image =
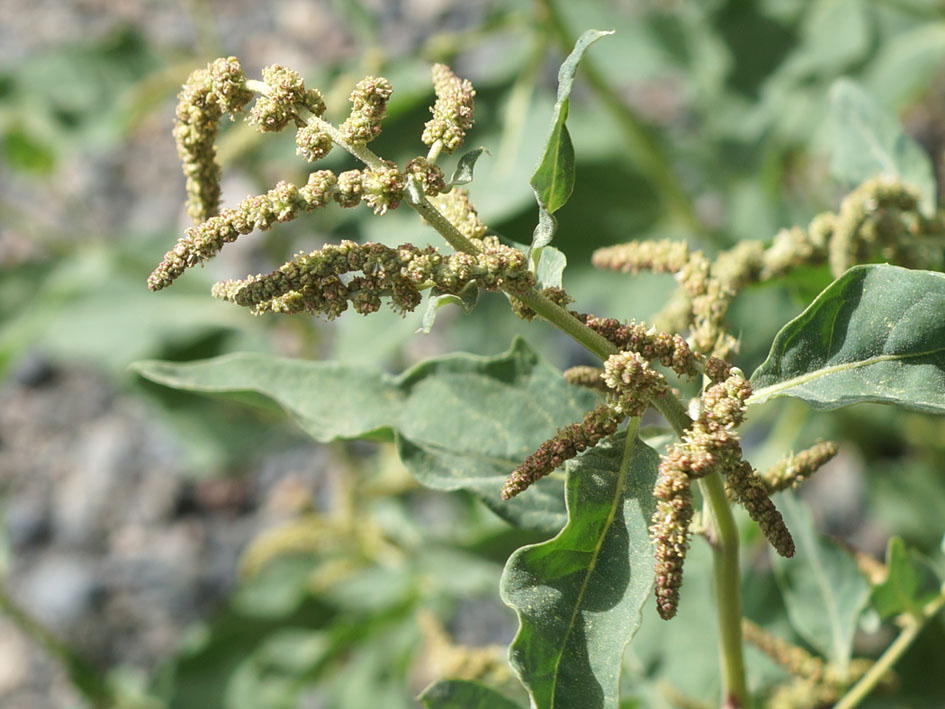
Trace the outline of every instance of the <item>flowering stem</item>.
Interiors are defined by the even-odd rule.
[[[836,705],[834,709],[853,709],[870,694],[875,687],[892,668],[911,645],[925,626],[945,605],[945,587],[943,587],[941,593],[926,605],[919,614],[908,617],[901,632],[881,656]]]
[[[743,709],[749,705],[745,676],[741,625],[742,615],[740,591],[739,543],[737,526],[719,473],[715,472],[697,481],[703,498],[707,501],[714,531],[712,548],[719,635],[719,643],[723,685],[723,708],[728,709]],[[692,422],[676,396],[661,396],[653,399],[651,403],[660,411],[680,438]]]
[[[740,585],[737,530],[721,478],[717,472],[699,481],[704,497],[708,501],[716,533],[716,542],[713,548],[723,682],[724,706],[733,709],[748,706],[742,647]],[[615,345],[535,289],[509,290],[508,293],[602,359],[606,359],[619,351]],[[404,200],[456,250],[467,253],[479,253],[480,247],[459,231],[427,198],[411,177]],[[336,127],[316,115],[307,115],[306,122],[324,132],[337,144],[368,166],[377,169],[385,166],[381,158],[364,145],[349,143]],[[679,436],[683,436],[692,422],[678,397],[668,393],[654,398],[651,402],[666,418]],[[245,83],[249,89],[265,94],[270,90],[263,82],[250,80]],[[429,155],[436,157],[435,143]]]

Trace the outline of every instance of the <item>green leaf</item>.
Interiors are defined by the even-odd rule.
[[[902,538],[894,537],[889,540],[886,553],[887,578],[872,588],[870,600],[873,607],[883,619],[902,613],[920,613],[926,599],[922,591],[931,574],[923,565],[920,559],[909,553]]]
[[[861,402],[891,403],[911,410],[945,414],[945,273],[911,270],[889,265],[855,266],[825,289],[804,312],[785,326],[775,338],[769,356],[750,378],[755,391],[748,404],[757,404],[782,395],[800,398],[815,409],[833,409]]]
[[[553,540],[519,549],[509,558],[499,587],[503,600],[519,615],[520,629],[510,648],[510,659],[538,709],[557,707],[618,707],[620,670],[623,652],[640,625],[642,607],[651,592],[654,576],[653,554],[647,530],[656,504],[651,492],[656,478],[658,454],[636,438],[628,447],[624,433],[567,463],[567,525]]]
[[[421,326],[417,331],[426,334],[430,333],[434,324],[437,311],[445,305],[452,304],[460,306],[467,315],[473,310],[478,302],[479,290],[475,282],[469,282],[458,295],[438,292],[434,289],[430,291],[427,302],[427,307],[422,317]]]
[[[577,67],[586,49],[602,36],[614,33],[610,31],[588,30],[581,35],[572,51],[559,69],[557,98],[554,108],[550,133],[538,166],[530,179],[539,207],[539,223],[534,232],[531,245],[533,249],[545,246],[550,242],[556,229],[556,222],[552,214],[566,203],[574,187],[574,149],[566,124],[569,107],[570,95]]]
[[[878,174],[899,178],[918,187],[922,195],[922,209],[928,216],[934,212],[936,201],[936,185],[930,159],[923,149],[903,131],[895,115],[883,109],[856,83],[848,79],[840,79],[831,86],[829,118],[832,130],[831,149],[831,173],[852,187]]]
[[[44,175],[50,173],[55,166],[57,157],[52,147],[33,136],[27,129],[20,125],[14,125],[6,130],[0,143],[0,150],[4,163],[12,169]]]
[[[491,155],[485,147],[480,147],[475,149],[468,151],[461,156],[454,171],[451,176],[448,185],[450,187],[467,184],[473,181],[474,168],[476,163],[483,153]]]
[[[859,570],[857,563],[845,549],[818,533],[809,507],[792,493],[785,493],[779,497],[779,507],[795,540],[797,551],[793,559],[775,558],[774,569],[793,628],[807,642],[840,668],[846,668],[851,656],[853,638],[858,619],[869,597],[869,586]]]
[[[235,353],[205,360],[184,363],[153,360],[144,360],[131,365],[131,369],[147,379],[172,388],[207,393],[256,393],[273,400],[295,419],[299,426],[317,440],[325,442],[341,438],[356,438],[388,429],[397,418],[398,407],[402,405],[402,396],[397,390],[393,378],[379,370],[333,362],[311,362],[256,353]]]
[[[507,503],[498,496],[505,477],[563,424],[578,420],[595,405],[594,393],[567,384],[556,369],[541,361],[523,340],[517,339],[507,353],[489,358],[460,354],[430,359],[395,377],[369,366],[295,360],[251,353],[238,354],[190,363],[143,361],[133,365],[134,371],[155,382],[185,390],[222,394],[255,393],[277,402],[308,433],[320,441],[396,435],[401,455],[408,468],[422,484],[441,490],[468,489],[502,517],[524,527],[554,534],[564,525],[563,482],[560,475],[547,476],[528,494]]]
[[[458,679],[447,679],[435,683],[423,691],[419,698],[427,709],[519,709],[518,705],[497,691],[477,682]]]
[[[562,287],[562,282],[563,272],[567,264],[567,259],[564,253],[553,247],[546,246],[538,250],[538,261],[536,277],[541,288],[554,287]]]

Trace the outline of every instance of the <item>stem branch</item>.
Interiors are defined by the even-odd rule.
[[[875,687],[894,666],[918,636],[927,623],[932,619],[945,604],[945,587],[942,592],[934,599],[924,607],[920,615],[909,617],[902,631],[872,666],[835,706],[835,709],[853,709],[871,693]]]

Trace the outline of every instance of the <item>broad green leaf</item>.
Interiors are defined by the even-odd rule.
[[[478,302],[479,290],[475,282],[471,282],[458,294],[440,293],[432,289],[428,296],[426,309],[422,317],[421,326],[417,331],[426,334],[430,333],[435,322],[437,311],[445,305],[451,304],[460,306],[466,314],[472,312]]]
[[[930,159],[921,147],[903,131],[896,117],[882,108],[856,83],[848,79],[839,79],[830,89],[830,121],[832,129],[831,152],[831,172],[851,187],[878,174],[899,178],[918,187],[922,195],[921,205],[924,212],[929,215],[934,211],[936,200],[936,185]]]
[[[497,691],[481,683],[459,679],[448,679],[437,682],[424,690],[419,699],[427,709],[519,709],[518,705]]]
[[[398,450],[407,468],[425,486],[443,490],[467,489],[475,494],[496,513],[522,527],[555,533],[564,525],[563,475],[555,472],[526,493],[506,503],[497,496],[506,476],[526,457],[565,424],[582,419],[583,414],[597,404],[594,393],[566,384],[558,371],[541,361],[523,340],[517,339],[508,353],[495,357],[475,357],[468,355],[449,355],[419,364],[398,378],[397,385],[405,397],[398,424]]]
[[[397,377],[368,366],[305,361],[246,353],[189,363],[142,361],[132,368],[150,380],[179,389],[229,395],[254,393],[275,401],[294,418],[303,429],[319,441],[396,435],[404,462],[422,484],[441,490],[469,489],[497,513],[515,524],[553,534],[564,524],[563,476],[552,474],[529,492],[507,504],[498,497],[504,478],[560,426],[575,421],[596,404],[593,393],[567,384],[556,369],[541,361],[523,340],[517,339],[507,353],[491,357],[451,355],[424,361]]]
[[[559,69],[557,98],[554,108],[550,133],[538,166],[529,181],[539,205],[539,223],[533,234],[532,248],[541,248],[550,242],[557,227],[553,214],[566,203],[574,187],[574,149],[566,124],[569,107],[570,95],[577,67],[586,49],[599,38],[612,33],[611,31],[588,30],[581,35],[572,51]]]
[[[902,613],[919,613],[927,599],[922,592],[931,575],[918,558],[909,553],[902,538],[894,537],[889,540],[886,553],[887,578],[872,588],[870,600],[873,607],[883,619]]]
[[[802,638],[840,668],[846,668],[851,657],[853,637],[857,626],[857,621],[869,598],[869,585],[860,572],[857,563],[847,551],[818,533],[809,507],[791,492],[779,496],[778,505],[794,538],[797,550],[793,559],[775,557],[774,568],[792,626]]]
[[[338,439],[356,438],[388,429],[396,420],[404,399],[397,389],[393,378],[378,369],[332,362],[313,362],[254,353],[235,353],[205,360],[184,363],[153,360],[143,360],[132,365],[131,369],[147,379],[172,388],[207,393],[255,393],[274,400],[310,435],[322,442]]]
[[[815,409],[833,409],[861,402],[891,403],[911,410],[945,414],[945,273],[911,270],[889,265],[855,266],[825,289],[804,312],[785,326],[775,338],[768,358],[751,376],[754,393],[748,402],[753,405],[783,394],[800,398]]]
[[[655,506],[652,490],[657,472],[658,454],[637,438],[627,447],[624,433],[566,464],[568,524],[553,540],[521,548],[509,558],[499,587],[504,602],[516,611],[521,625],[510,649],[510,659],[538,709],[619,707],[619,680],[623,652],[640,625],[642,606],[650,595],[654,577],[653,555],[648,529]]]
[[[483,153],[491,154],[485,147],[480,147],[475,149],[468,151],[461,156],[454,171],[451,176],[448,184],[450,187],[467,184],[473,181],[474,169],[476,163]]]

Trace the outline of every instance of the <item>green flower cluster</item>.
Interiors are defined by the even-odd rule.
[[[222,249],[224,244],[235,241],[240,235],[245,235],[257,230],[265,231],[275,223],[290,221],[300,214],[326,205],[337,192],[337,179],[331,171],[321,170],[310,174],[306,185],[301,188],[286,182],[279,182],[276,187],[265,194],[246,198],[235,208],[225,209],[218,215],[188,229],[148,278],[148,286],[153,292],[167,287],[188,268],[197,265],[214,256]]]
[[[245,87],[246,78],[236,57],[216,59],[204,69],[197,70],[190,75],[178,97],[175,124],[173,132],[186,181],[188,214],[197,222],[205,220],[217,212],[220,198],[220,167],[216,159],[215,139],[219,129],[219,123],[223,115],[239,113],[253,98],[253,93]]]
[[[294,314],[304,312],[333,318],[345,311],[350,303],[356,312],[368,314],[378,310],[384,298],[388,298],[396,311],[403,313],[414,310],[422,299],[421,289],[433,287],[444,293],[458,294],[470,283],[491,291],[503,289],[518,290],[532,287],[535,277],[528,271],[526,256],[519,250],[500,244],[494,236],[481,241],[482,252],[477,254],[454,253],[444,257],[432,245],[422,249],[407,243],[395,248],[372,242],[362,244],[346,241],[306,254],[297,254],[291,261],[269,274],[217,283],[213,288],[213,296],[250,308],[254,314],[269,312]],[[340,277],[356,272],[361,273],[345,281]]]
[[[836,443],[828,441],[819,441],[811,447],[796,454],[792,453],[786,458],[765,472],[762,477],[769,494],[791,488],[795,488],[803,481],[832,459],[838,453],[838,447]]]
[[[813,655],[803,649],[769,633],[748,619],[742,619],[743,638],[791,675],[789,681],[781,685],[772,695],[767,705],[773,709],[796,709],[800,707],[826,707],[834,705],[854,683],[858,681],[874,664],[872,660],[857,658],[851,660],[848,667],[840,668]],[[895,684],[896,678],[890,671],[882,678],[880,686],[888,690]]]
[[[853,265],[876,257],[908,267],[927,268],[944,263],[941,244],[930,238],[945,233],[945,217],[941,212],[928,219],[918,210],[918,192],[896,180],[878,178],[865,182],[844,199],[838,212],[818,215],[806,231],[798,227],[781,230],[767,249],[759,242],[747,241],[721,253],[712,261],[701,251],[692,251],[685,243],[667,240],[633,242],[597,250],[591,259],[597,268],[633,273],[644,270],[673,274],[680,285],[680,292],[657,318],[666,329],[679,332],[691,327],[691,340],[695,350],[727,358],[737,350],[737,340],[726,332],[724,318],[731,301],[744,286],[778,277],[801,265],[828,263],[835,278]]]
[[[450,223],[454,225],[463,235],[472,240],[482,239],[488,231],[486,225],[481,221],[475,208],[470,200],[468,190],[454,187],[451,191],[432,197],[430,201]]]
[[[603,370],[597,367],[581,365],[569,368],[561,374],[567,382],[573,385],[604,392],[608,390],[607,384],[602,379]]]
[[[387,103],[393,90],[389,81],[382,77],[369,76],[358,82],[349,97],[352,107],[349,117],[338,128],[347,143],[354,145],[364,145],[378,136],[381,131],[381,122],[386,116]]]
[[[267,88],[267,93],[258,97],[250,112],[249,122],[262,132],[279,132],[291,122],[303,123],[300,113],[304,110],[320,117],[326,110],[324,99],[317,89],[305,89],[304,82],[299,73],[279,65],[272,65],[262,69],[263,81]]]
[[[439,142],[444,152],[451,154],[461,145],[465,137],[465,132],[472,127],[475,90],[470,82],[459,78],[445,64],[435,64],[432,71],[434,88],[437,98],[431,110],[433,118],[426,123],[421,140],[430,147]]]

